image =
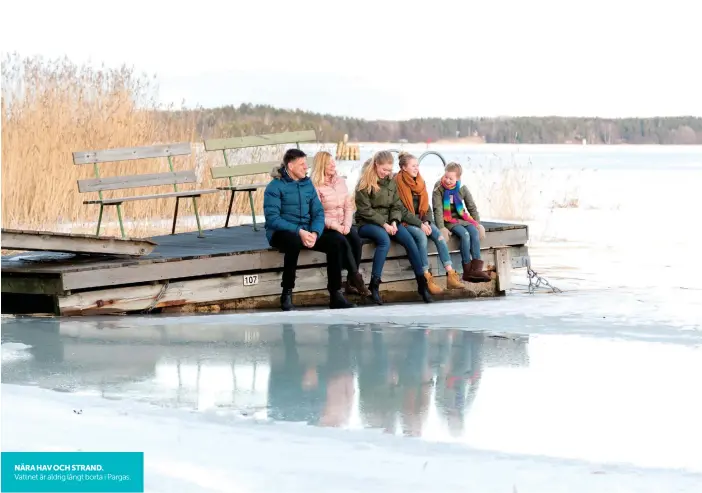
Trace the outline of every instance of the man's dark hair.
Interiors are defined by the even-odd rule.
[[[292,161],[297,160],[295,159],[306,157],[305,153],[299,149],[295,148],[291,148],[286,151],[283,158],[283,165],[286,166]]]

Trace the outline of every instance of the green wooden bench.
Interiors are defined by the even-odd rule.
[[[226,151],[232,149],[240,149],[244,148],[295,143],[299,149],[301,142],[317,142],[315,131],[311,130],[262,135],[204,140],[204,147],[206,151],[222,151],[225,165],[221,167],[211,167],[211,175],[213,179],[229,178],[229,185],[216,187],[220,190],[231,192],[225,224],[225,228],[229,228],[229,222],[236,192],[248,192],[254,231],[258,231],[256,221],[253,194],[257,189],[266,187],[269,181],[250,184],[241,184],[237,185],[233,183],[233,178],[269,173],[275,165],[280,165],[280,161],[272,162],[264,162],[234,165],[229,164]]]
[[[122,216],[121,205],[125,202],[169,198],[176,197],[172,231],[174,235],[180,198],[192,198],[200,238],[204,238],[197,206],[197,198],[204,194],[217,193],[218,189],[207,189],[187,191],[178,191],[177,184],[196,183],[197,179],[194,169],[174,171],[172,157],[191,155],[191,144],[187,142],[170,144],[127,148],[116,148],[100,150],[73,152],[73,161],[75,165],[93,164],[95,178],[77,181],[79,193],[98,192],[99,200],[84,200],[83,204],[100,204],[96,236],[99,236],[103,212],[105,206],[115,206],[122,236],[126,238]],[[167,157],[170,172],[108,177],[101,178],[98,165],[100,163],[156,158]],[[109,190],[119,190],[164,185],[173,185],[174,192],[113,198],[104,198],[102,192]]]

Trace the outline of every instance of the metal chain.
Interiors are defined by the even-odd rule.
[[[538,273],[531,268],[530,262],[527,266],[527,277],[529,282],[528,289],[529,294],[534,294],[537,289],[542,285],[551,289],[551,292],[556,293],[562,292],[562,290],[550,284],[550,282],[542,277],[538,275]]]

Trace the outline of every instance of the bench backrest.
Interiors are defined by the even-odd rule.
[[[272,168],[281,162],[267,162],[243,164],[231,166],[228,161],[226,151],[232,149],[238,149],[271,145],[290,144],[295,143],[299,149],[300,142],[315,142],[317,138],[314,130],[288,132],[262,135],[216,139],[209,139],[204,141],[204,147],[206,151],[222,151],[224,157],[225,167],[210,167],[212,179],[229,178],[231,185],[231,179],[235,177],[248,176],[264,173],[269,173]]]
[[[214,139],[209,139],[204,141],[205,151],[211,151],[224,150],[273,145],[316,141],[316,134],[314,130],[299,131],[250,136]]]
[[[96,178],[90,179],[78,180],[78,189],[80,193],[91,192],[98,192],[102,199],[101,192],[105,190],[114,190],[165,185],[172,185],[177,192],[177,184],[190,183],[196,183],[197,179],[194,169],[174,172],[172,160],[172,156],[190,155],[192,151],[190,142],[126,148],[116,148],[100,150],[73,152],[73,159],[74,165],[93,164]],[[118,176],[101,178],[99,173],[98,164],[103,163],[143,159],[167,157],[171,172]]]

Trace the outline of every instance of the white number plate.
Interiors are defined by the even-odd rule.
[[[259,281],[259,275],[257,274],[250,274],[252,275],[247,275],[243,276],[243,285],[246,286],[250,286],[257,285]]]

